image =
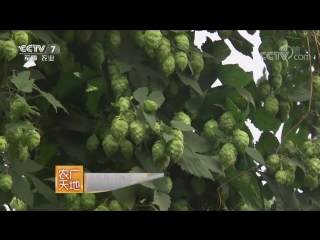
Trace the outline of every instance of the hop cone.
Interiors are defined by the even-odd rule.
[[[161,65],[161,69],[164,74],[168,77],[170,75],[174,73],[175,69],[175,60],[173,56],[174,55],[171,55],[165,59],[160,65]]]
[[[112,135],[117,142],[121,142],[126,136],[128,132],[129,128],[129,127],[128,123],[125,120],[117,118],[113,121],[111,128],[110,127],[111,133]]]
[[[171,52],[171,45],[169,40],[165,37],[163,37],[161,41],[161,45],[155,51],[156,56],[159,62],[162,62],[170,56]]]
[[[163,36],[160,30],[146,30],[144,36],[145,44],[145,48],[149,50],[154,50],[158,48],[161,45]]]
[[[175,57],[175,61],[176,67],[179,71],[181,71],[185,70],[188,64],[188,57],[185,52],[179,51],[180,52],[176,52],[174,56]]]
[[[122,74],[120,75],[114,75],[111,81],[112,89],[114,92],[116,96],[116,98],[120,97],[126,90],[129,85],[129,82],[126,76],[127,75]]]
[[[237,152],[236,148],[233,144],[229,143],[227,143],[223,145],[219,153],[220,162],[226,169],[234,165],[236,161],[237,157]]]
[[[168,155],[174,162],[178,162],[183,154],[184,148],[183,142],[181,140],[177,139],[171,139],[166,145],[166,155]]]
[[[129,131],[131,139],[133,140],[136,145],[140,144],[146,136],[146,129],[145,124],[139,121],[135,121],[130,124]]]
[[[28,33],[27,33],[24,31],[16,31],[15,33],[14,31],[13,38],[15,43],[19,46],[24,45],[28,45],[29,41],[29,38]]]
[[[180,121],[186,123],[187,125],[191,125],[191,120],[189,116],[183,112],[177,112],[179,113],[175,113],[175,115],[173,119],[173,120],[178,121]]]
[[[221,130],[227,134],[231,134],[234,130],[237,124],[235,119],[234,118],[232,113],[228,111],[229,112],[226,112],[220,117],[219,122],[219,126]]]
[[[78,44],[83,44],[87,43],[93,34],[93,30],[75,30],[75,37],[77,41]]]
[[[119,146],[118,144],[111,134],[108,134],[103,141],[102,144],[103,149],[107,156],[107,157],[111,157],[113,155],[119,150]]]
[[[132,143],[128,140],[123,140],[125,141],[122,141],[120,146],[120,150],[122,154],[126,160],[130,160],[133,154],[133,147]]]
[[[272,116],[272,117],[276,116],[277,112],[278,114],[279,108],[279,103],[277,99],[273,96],[269,96],[265,101],[265,107],[266,113],[268,116]]]
[[[247,133],[239,129],[238,129],[234,131],[233,136],[233,142],[236,147],[240,152],[244,152],[248,146],[250,141],[249,137]]]
[[[105,45],[105,49],[110,52],[113,52],[120,46],[121,42],[121,36],[119,31],[117,30],[108,30],[106,33],[104,41]]]
[[[153,159],[155,162],[160,160],[164,158],[165,156],[166,142],[162,140],[157,140],[159,141],[156,141],[152,148],[152,155]]]
[[[186,50],[189,49],[190,44],[189,39],[187,35],[183,33],[182,33],[180,34],[179,34],[174,37],[174,41],[176,45],[180,46],[186,49]]]
[[[18,49],[14,41],[10,40],[8,41],[7,41],[3,44],[2,51],[2,55],[9,61],[10,61],[15,58],[18,54]]]
[[[91,152],[92,152],[98,149],[99,145],[99,140],[97,136],[95,135],[97,134],[92,134],[87,140],[86,145],[87,149]]]
[[[102,44],[98,42],[93,42],[95,43],[91,43],[88,48],[88,53],[90,61],[95,65],[100,66],[101,66],[104,61],[105,61],[105,55],[104,50]]]

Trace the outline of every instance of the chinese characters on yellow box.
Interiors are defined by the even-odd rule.
[[[83,193],[83,174],[84,176],[83,170],[83,166],[56,166],[55,169],[55,178],[56,176],[55,191],[57,193]]]

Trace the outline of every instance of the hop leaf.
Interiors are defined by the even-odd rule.
[[[132,143],[128,140],[123,140],[125,141],[122,141],[120,146],[120,150],[122,154],[126,160],[130,160],[133,154],[133,147]]]
[[[107,157],[111,157],[112,156],[119,150],[119,146],[118,144],[111,134],[107,134],[102,143],[102,145],[103,149],[107,156]]]
[[[193,190],[196,194],[196,195],[200,196],[204,193],[206,189],[206,185],[204,180],[200,178],[196,177],[193,177],[190,183],[191,186]]]
[[[218,34],[220,38],[224,40],[225,39],[226,39],[230,36],[231,32],[231,30],[218,30]]]
[[[62,30],[61,35],[62,39],[67,43],[72,43],[75,39],[76,30]]]
[[[87,149],[91,152],[96,151],[98,149],[99,145],[99,140],[97,136],[95,135],[97,134],[92,134],[87,140],[86,145]]]
[[[13,182],[11,176],[7,174],[1,174],[0,177],[0,189],[5,192],[9,191],[11,189]]]

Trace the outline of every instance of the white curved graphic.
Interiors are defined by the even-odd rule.
[[[294,51],[292,47],[288,46],[283,46],[281,47],[280,47],[279,51],[283,53],[284,53],[284,56],[285,54],[287,60],[291,59],[294,53]]]

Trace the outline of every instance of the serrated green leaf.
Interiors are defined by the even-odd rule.
[[[102,78],[93,78],[88,81],[88,85],[89,84],[97,90],[93,92],[87,92],[86,96],[87,96],[86,106],[87,106],[88,111],[92,114],[96,113],[98,109],[99,102],[103,94],[106,93],[107,87],[106,81]]]
[[[307,89],[301,87],[297,87],[299,88],[295,89],[293,93],[292,93],[288,96],[289,98],[290,99],[295,102],[301,102],[308,101],[310,98],[310,91]]]
[[[198,110],[202,105],[204,101],[207,91],[204,92],[199,96],[188,99],[185,103],[185,106],[188,111],[192,113],[196,114]]]
[[[138,88],[133,94],[133,96],[135,99],[136,100],[141,104],[146,100],[148,93],[148,88],[146,87],[142,87],[144,88]]]
[[[149,182],[139,183],[143,186],[150,189],[154,189],[155,187],[153,181],[147,181]],[[130,172],[131,173],[144,173],[146,172],[142,169],[136,166],[132,168]]]
[[[165,99],[161,91],[153,91],[147,98],[147,99],[152,101],[156,103],[157,103],[158,107],[162,107],[161,106],[165,100]]]
[[[212,131],[222,139],[227,139],[227,135],[225,133],[218,129],[213,128]]]
[[[166,142],[170,142],[169,141],[176,138],[173,134],[169,134],[169,133],[164,132],[163,131],[162,136]]]
[[[16,172],[21,174],[23,175],[27,173],[30,173],[39,171],[45,167],[39,164],[34,161],[30,160],[26,160],[26,161],[22,163],[18,162],[14,162],[10,167],[12,169]]]
[[[229,110],[234,116],[237,119],[241,119],[242,115],[243,117],[243,112],[237,107],[229,97],[226,97],[226,104]]]
[[[140,149],[137,149],[135,152],[136,158],[138,159],[142,166],[145,171],[149,173],[154,173],[158,172],[154,164],[154,163],[153,159]]]
[[[38,129],[32,126],[31,126],[25,122],[21,120],[15,120],[10,123],[5,125],[5,127],[8,131],[9,130],[20,128],[28,130],[38,130]]]
[[[250,92],[247,90],[243,88],[240,88],[235,90],[239,91],[237,92],[240,94],[244,97],[255,107],[255,103],[253,98]]]
[[[212,175],[210,171],[206,165],[204,164],[192,154],[191,149],[188,149],[188,147],[185,147],[183,155],[177,164],[181,167],[181,169],[195,176],[199,177],[203,177],[209,179],[214,180]]]
[[[5,92],[1,92],[0,95],[0,110],[8,112],[10,112],[11,107],[10,106],[10,101],[8,100],[10,96],[10,93]]]
[[[291,158],[292,163],[293,163],[297,166],[302,169],[305,174],[306,172],[306,167],[304,162],[303,159],[302,159],[298,157],[294,158]]]
[[[159,190],[154,190],[154,197],[153,204],[157,205],[159,207],[160,211],[167,211],[169,208],[171,204],[171,201],[170,196],[162,192],[157,191]]]
[[[47,145],[41,145],[39,148],[40,153],[41,153],[40,157],[37,161],[37,163],[42,165],[46,165],[49,160],[56,154],[59,148],[59,145],[57,144],[49,144]]]
[[[23,179],[22,175],[13,171],[11,171],[10,174],[12,178],[13,183],[12,185],[11,192],[19,199],[30,206],[31,207],[33,207],[34,197],[33,193],[31,191],[27,182]]]
[[[194,152],[200,153],[204,153],[210,151],[212,147],[212,144],[205,139],[201,137],[195,133],[191,132],[183,132],[184,136],[184,143],[189,146],[192,150]]]
[[[230,35],[228,38],[236,50],[243,54],[252,58],[253,59],[252,53],[253,51],[253,44],[243,37],[242,36],[239,32],[238,30],[232,30]]]
[[[149,113],[143,112],[143,114],[150,127],[153,129],[155,127],[156,121],[155,114],[153,113]]]
[[[261,164],[265,164],[264,159],[260,152],[257,150],[253,148],[247,147],[246,150],[246,152],[248,155],[249,156],[255,161]]]
[[[42,181],[35,177],[27,173],[26,175],[32,182],[35,187],[39,193],[43,195],[46,199],[54,203],[59,201],[58,200],[56,193],[50,188],[42,182]]]
[[[257,127],[259,130],[267,132],[270,131],[276,131],[276,129],[278,129],[281,124],[277,119],[273,117],[267,116],[265,112],[265,108],[261,107],[257,107],[251,118],[252,122],[256,128]]]
[[[193,131],[194,129],[193,127],[183,122],[179,121],[172,120],[170,123],[171,123],[172,127],[173,127],[182,131]]]
[[[202,46],[201,49],[205,52],[207,52],[211,54],[211,55],[215,57],[213,58],[215,63],[218,64],[225,60],[231,53],[231,51],[227,44],[222,40],[214,41],[214,42],[208,37],[207,36],[206,41]]]
[[[200,94],[202,94],[202,91],[197,81],[193,78],[189,76],[184,73],[177,72],[177,74],[182,83],[183,83],[188,86],[192,87],[194,90]]]
[[[195,155],[207,168],[213,172],[217,173],[225,177],[225,173],[222,166],[219,162],[215,160],[211,157],[195,153]]]
[[[132,70],[132,66],[131,64],[127,64],[127,63],[123,61],[119,61],[118,59],[120,74],[122,74],[128,72],[131,70]]]
[[[41,40],[47,44],[54,43],[50,36],[49,35],[45,30],[32,30],[30,31],[36,38]]]
[[[272,133],[268,132],[263,132],[260,137],[258,142],[257,143],[255,147],[261,154],[263,156],[269,151],[273,149],[276,149],[279,145],[279,141]]]
[[[130,186],[113,191],[112,190],[112,194],[116,199],[118,201],[126,207],[131,211],[135,203],[137,194],[137,185],[132,185],[134,186]]]
[[[25,71],[25,72],[18,73],[17,76],[14,72],[10,81],[15,85],[18,90],[23,92],[26,93],[30,93],[33,91],[33,87],[34,81],[33,79],[29,79],[30,77],[30,73],[29,71]]]
[[[64,106],[50,93],[42,92],[44,91],[39,91],[42,96],[53,106],[57,113],[57,108],[59,108],[63,109],[64,112],[68,113],[68,112]]]
[[[51,177],[53,178],[49,178],[42,180],[44,181],[48,181],[55,182],[56,181],[55,177]]]
[[[245,86],[250,83],[253,79],[252,77],[241,68],[240,68],[238,64],[231,64],[227,65],[219,65],[217,69],[218,71],[218,78],[224,85],[228,85],[236,88],[237,89]]]

